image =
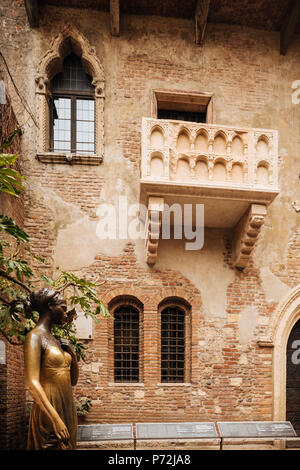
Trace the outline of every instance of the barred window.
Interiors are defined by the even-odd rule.
[[[63,65],[63,72],[55,76],[51,82],[51,90],[52,94],[50,110],[50,117],[51,121],[50,130],[50,151],[59,152],[61,151],[70,153],[95,154],[95,120],[94,97],[94,88],[91,83],[92,79],[83,69],[81,59],[73,53],[65,58]]]
[[[185,378],[185,312],[177,307],[166,307],[161,313],[161,382],[184,382]]]
[[[115,310],[114,315],[114,382],[139,382],[139,311],[135,308],[131,306],[121,306]]]

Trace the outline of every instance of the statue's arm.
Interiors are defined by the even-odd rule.
[[[30,392],[34,400],[46,414],[52,422],[55,433],[60,440],[67,440],[70,438],[68,430],[55,409],[51,404],[40,382],[41,352],[41,337],[33,332],[30,332],[27,336],[25,342],[24,356],[25,360],[25,369],[26,381]]]
[[[71,355],[72,359],[70,371],[71,381],[71,385],[74,386],[77,384],[79,375],[79,370],[77,358],[76,354],[72,347],[70,345],[64,348],[70,355]]]
[[[65,338],[60,338],[60,342],[62,349],[69,353],[71,356],[72,360],[70,369],[70,373],[71,385],[74,386],[77,384],[79,375],[79,370],[77,358],[76,354],[73,348],[70,344],[68,340]]]
[[[77,384],[79,375],[79,370],[77,358],[75,353],[72,354],[71,372],[70,370],[71,376],[71,382],[72,386],[75,386]]]

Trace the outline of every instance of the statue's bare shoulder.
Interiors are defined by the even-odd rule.
[[[38,345],[40,346],[42,342],[42,338],[43,334],[42,333],[38,328],[35,328],[29,332],[26,336],[25,342],[25,346],[28,345]]]

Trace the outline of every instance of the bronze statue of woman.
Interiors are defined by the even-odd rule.
[[[34,401],[31,411],[27,444],[27,450],[71,450],[76,448],[77,424],[77,415],[72,396],[72,386],[76,385],[78,378],[78,365],[76,355],[67,340],[57,340],[51,333],[51,326],[60,325],[71,321],[76,311],[67,312],[67,304],[59,292],[47,288],[30,294],[27,307],[31,311],[38,311],[39,319],[34,329],[27,334],[25,342],[25,371],[27,384]]]

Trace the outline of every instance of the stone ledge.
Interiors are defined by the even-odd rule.
[[[96,154],[91,155],[81,154],[60,153],[52,152],[46,152],[44,153],[37,153],[36,159],[43,163],[61,164],[65,164],[74,165],[74,164],[81,165],[97,165],[101,164],[103,160],[103,156],[95,155]]]
[[[108,385],[110,387],[144,387],[144,383],[138,382],[116,382],[118,383],[113,382],[109,382]]]
[[[111,450],[115,449],[122,450],[133,450],[134,448],[134,443],[133,439],[129,440],[113,440],[109,441],[105,440],[99,441],[78,441],[77,444],[77,449],[80,450]]]
[[[163,387],[181,387],[188,387],[192,386],[192,384],[187,382],[181,383],[177,383],[173,382],[173,383],[168,382],[164,383],[160,382],[156,384],[158,385],[156,386]]]

